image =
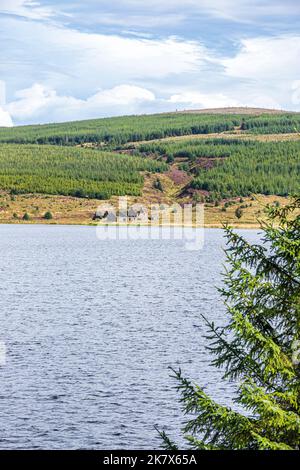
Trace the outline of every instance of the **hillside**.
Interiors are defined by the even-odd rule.
[[[272,110],[269,114],[260,113],[256,115],[245,110],[240,114],[231,113],[223,114],[212,112],[184,112],[149,115],[116,117],[64,123],[27,126],[19,126],[12,128],[0,128],[0,142],[11,143],[29,143],[63,145],[74,145],[84,143],[97,143],[102,145],[113,144],[123,144],[129,142],[158,139],[169,137],[189,135],[202,135],[239,130],[260,134],[285,133],[293,133],[300,128],[300,114],[294,113],[285,113],[273,114]]]
[[[191,180],[188,187],[208,192],[215,199],[222,199],[230,197],[248,196],[252,193],[273,194],[284,196],[299,190],[300,140],[284,142],[261,142],[257,140],[229,138],[221,137],[206,139],[187,139],[146,143],[136,146],[133,154],[147,157],[168,163],[189,175]]]
[[[297,112],[293,112],[289,111],[275,109],[248,107],[227,107],[225,108],[210,108],[204,109],[186,110],[182,111],[185,113],[208,114],[226,114],[249,115],[259,115],[266,114],[270,115],[291,114],[298,114]]]
[[[95,151],[87,149],[50,146],[1,144],[0,149],[0,189],[9,190],[12,194],[25,193],[41,193],[56,194],[103,199],[107,199],[114,195],[140,195],[143,184],[143,178],[140,171],[161,172],[167,169],[167,165],[153,160],[127,156],[114,153]]]
[[[219,110],[208,110],[153,115],[133,116],[34,126],[24,126],[8,129],[0,128],[0,222],[14,222],[22,220],[24,213],[28,213],[31,221],[43,221],[43,211],[47,212],[47,205],[53,214],[52,223],[91,223],[93,214],[101,199],[116,203],[115,196],[128,195],[135,202],[164,204],[205,202],[208,224],[213,226],[226,222],[248,225],[254,223],[260,212],[253,195],[259,194],[260,205],[263,197],[284,205],[289,194],[300,191],[300,140],[297,131],[300,127],[300,114],[252,108],[228,108]],[[239,206],[243,215],[237,220],[234,213]]]

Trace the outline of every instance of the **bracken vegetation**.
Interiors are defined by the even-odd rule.
[[[10,145],[2,144],[0,148],[0,189],[8,190],[12,193],[41,193],[56,194],[103,199],[109,198],[113,195],[140,195],[143,184],[143,178],[140,171],[160,172],[166,170],[167,165],[153,160],[86,149],[49,146],[27,145]]]

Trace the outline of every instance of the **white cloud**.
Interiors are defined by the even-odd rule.
[[[88,20],[93,23],[134,26],[152,27],[156,28],[168,23],[173,25],[195,16],[209,16],[234,21],[248,22],[260,18],[277,17],[300,14],[300,6],[298,0],[288,0],[284,2],[277,0],[185,0],[184,4],[181,0],[148,0],[144,3],[139,0],[115,0],[111,6],[106,0],[87,0],[81,4],[74,2],[62,4],[61,7],[64,12],[58,11],[56,6],[51,6],[51,0],[46,7],[41,2],[28,0],[0,0],[0,13],[11,14],[37,20],[42,20],[60,15],[70,15],[87,24]]]
[[[51,21],[33,21],[28,14],[26,19],[3,15],[1,22],[1,40],[6,46],[1,49],[0,76],[6,81],[9,104],[2,108],[2,121],[10,122],[7,113],[18,123],[72,120],[111,115],[163,111],[178,108],[201,108],[238,106],[242,105],[292,109],[297,109],[299,102],[295,98],[296,91],[292,89],[293,83],[300,79],[300,36],[295,34],[275,37],[252,37],[235,43],[236,51],[218,53],[201,42],[175,37],[154,37],[149,34],[134,36],[86,32]],[[129,5],[135,13],[126,10],[124,18],[142,21],[144,15],[149,20],[147,24],[150,29],[154,17],[162,24],[176,11],[175,21],[181,21],[185,15],[177,0],[166,2],[151,0],[138,8],[139,1],[119,0],[119,6]],[[185,6],[190,16],[193,7],[195,13],[208,12],[216,16],[229,15],[234,0],[193,1],[187,0]],[[44,7],[34,2],[0,0],[0,11],[33,11]],[[118,21],[119,10],[108,6],[103,14],[104,22]],[[236,7],[236,13],[245,17],[250,8],[250,2],[242,0]],[[262,1],[259,8],[262,16],[267,1]],[[280,4],[274,1],[274,14],[278,13]],[[97,11],[105,3],[97,0]],[[286,1],[290,9],[291,2]]]
[[[86,101],[92,105],[93,103],[106,106],[107,105],[127,105],[132,102],[141,101],[155,101],[155,95],[150,91],[140,87],[128,85],[121,85],[109,90],[100,91]]]
[[[0,108],[0,127],[11,127],[13,126],[13,122],[11,117],[10,114],[1,107]]]
[[[155,16],[144,14],[146,15],[138,14],[128,14],[128,12],[125,12],[121,15],[114,13],[102,13],[93,15],[92,19],[89,14],[87,15],[85,24],[86,22],[91,21],[98,24],[120,26],[128,28],[133,27],[139,27],[139,29],[148,30],[146,29],[152,28],[156,29],[170,26],[179,24],[183,22],[185,18],[184,14],[171,13],[167,15],[163,15]]]
[[[57,104],[60,99],[54,90],[45,87],[39,84],[35,84],[30,88],[21,90],[16,93],[17,100],[7,104],[6,108],[11,115],[17,119],[25,120],[39,114],[44,108],[50,105]]]
[[[286,0],[284,3],[280,0],[201,0],[197,1],[191,0],[187,1],[195,5],[197,4],[199,9],[204,9],[212,16],[223,18],[229,20],[247,22],[255,20],[259,20],[259,18],[278,17],[289,15],[300,14],[300,7],[297,0]]]
[[[145,17],[148,16],[148,20],[158,18],[165,15],[172,23],[175,18],[172,16],[176,13],[178,21],[189,20],[205,16],[240,22],[249,22],[258,21],[260,18],[265,19],[300,14],[300,6],[298,0],[287,0],[283,2],[280,0],[186,0],[183,3],[182,0],[147,0],[147,2],[141,2],[141,0],[116,0],[114,3],[114,9],[118,12],[110,16],[111,22],[115,21],[115,24],[119,24],[123,21],[138,26],[141,24],[135,21],[138,12]],[[87,9],[94,12],[89,17],[92,22],[102,22],[101,15],[94,15],[96,8],[107,9],[107,0],[88,0],[85,4]]]
[[[231,98],[227,96],[222,93],[201,93],[194,91],[189,92],[185,92],[180,94],[172,95],[168,101],[175,104],[185,105],[191,108],[209,108],[226,107],[230,107],[241,106],[241,103],[237,99]]]
[[[221,61],[225,68],[226,74],[232,77],[243,78],[260,81],[261,80],[268,80],[272,82],[275,80],[294,80],[300,78],[300,36],[283,36],[279,37],[261,37],[241,40],[241,49],[234,57],[224,59]]]
[[[105,116],[106,115],[131,114],[139,110],[140,105],[155,101],[155,95],[150,91],[140,87],[129,85],[122,85],[109,89],[99,91],[85,100],[81,99],[77,99],[71,96],[64,96],[60,95],[53,89],[46,87],[41,84],[35,84],[31,87],[17,92],[15,101],[8,103],[5,108],[7,116],[12,116],[16,122],[40,120],[60,121],[71,120]]]
[[[35,1],[25,0],[0,0],[0,13],[2,13],[14,15],[32,19],[43,19],[48,18],[54,16],[54,12],[51,7],[42,7],[40,3]]]
[[[8,19],[2,24],[3,36],[9,47],[1,51],[2,57],[0,64],[0,74],[15,90],[24,87],[24,77],[28,86],[35,81],[46,83],[53,88],[79,96],[86,95],[100,86],[104,88],[114,87],[122,83],[133,83],[138,84],[143,80],[157,82],[170,76],[176,76],[186,73],[193,73],[200,70],[209,59],[207,49],[197,42],[171,37],[160,39],[129,37],[82,32],[66,27],[60,27],[56,25],[36,22]]]
[[[137,114],[147,112],[172,111],[176,109],[195,109],[242,106],[250,105],[259,107],[280,108],[279,104],[270,96],[256,91],[248,92],[246,99],[243,89],[238,88],[233,90],[228,94],[219,92],[213,93],[208,93],[191,90],[172,95],[166,98],[156,97],[154,93],[146,88],[125,84],[108,89],[101,90],[85,99],[79,99],[69,95],[60,95],[53,89],[41,84],[35,84],[31,87],[20,91],[16,93],[16,99],[5,106],[2,113],[4,125],[12,125],[12,117],[15,123],[54,122],[60,122],[72,120],[95,118],[110,116]]]
[[[241,91],[244,90],[244,95],[250,103],[256,106],[261,106],[299,111],[299,102],[295,99],[296,91],[292,88],[300,77],[300,36],[290,36],[268,37],[260,37],[242,40],[240,49],[233,57],[220,59],[224,69],[224,73],[229,79],[238,83]]]

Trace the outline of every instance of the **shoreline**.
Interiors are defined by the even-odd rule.
[[[176,228],[189,229],[187,228],[196,229],[224,229],[225,224],[205,224],[202,226],[198,226],[195,224],[190,225],[172,224],[131,224],[133,223],[125,224],[115,224],[111,223],[101,224],[90,223],[54,222],[47,221],[43,222],[39,221],[39,222],[22,221],[18,222],[0,221],[0,227],[5,225],[22,226],[67,226],[90,227],[96,228],[99,227],[135,227],[146,228],[150,227],[161,228]],[[226,224],[230,227],[234,229],[238,229],[257,230],[261,228],[261,225],[257,223],[258,224]]]
[[[0,192],[0,224],[17,225],[42,225],[103,226],[127,225],[132,226],[158,227],[164,225],[168,227],[179,226],[203,227],[207,229],[221,229],[227,225],[236,229],[245,229],[256,230],[260,228],[260,222],[266,220],[265,208],[276,204],[282,208],[289,202],[289,198],[272,195],[254,195],[250,197],[230,200],[225,200],[218,204],[212,203],[204,203],[204,217],[197,218],[197,213],[193,210],[192,219],[190,215],[186,220],[180,216],[173,216],[164,210],[176,203],[173,194],[165,194],[160,200],[155,200],[152,194],[145,193],[144,197],[128,198],[128,207],[138,204],[148,208],[153,204],[159,205],[159,213],[154,219],[149,221],[145,218],[129,220],[124,219],[115,221],[92,220],[99,207],[99,200],[62,196],[35,194],[12,195],[4,191]],[[107,203],[117,209],[119,203],[118,198],[114,197],[110,200],[102,201],[102,205]],[[237,207],[241,209],[242,215],[239,219],[236,214]],[[192,204],[191,200],[182,200],[180,204]],[[50,219],[45,218],[46,213],[50,213]],[[28,220],[24,220],[25,214]]]

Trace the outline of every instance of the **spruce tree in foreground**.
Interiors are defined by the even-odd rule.
[[[182,432],[192,448],[211,450],[217,449],[290,450],[300,448],[300,341],[300,197],[296,197],[290,205],[284,208],[273,207],[269,212],[269,223],[262,225],[264,235],[262,245],[252,245],[231,230],[226,228],[228,270],[225,275],[225,287],[221,291],[224,298],[229,319],[226,327],[218,328],[212,323],[207,322],[210,332],[210,349],[215,357],[213,365],[224,368],[224,378],[238,381],[239,385],[236,401],[246,412],[240,413],[214,402],[200,387],[183,378],[181,372],[175,371],[184,411],[190,418]],[[162,432],[165,448],[176,449],[176,445]]]

